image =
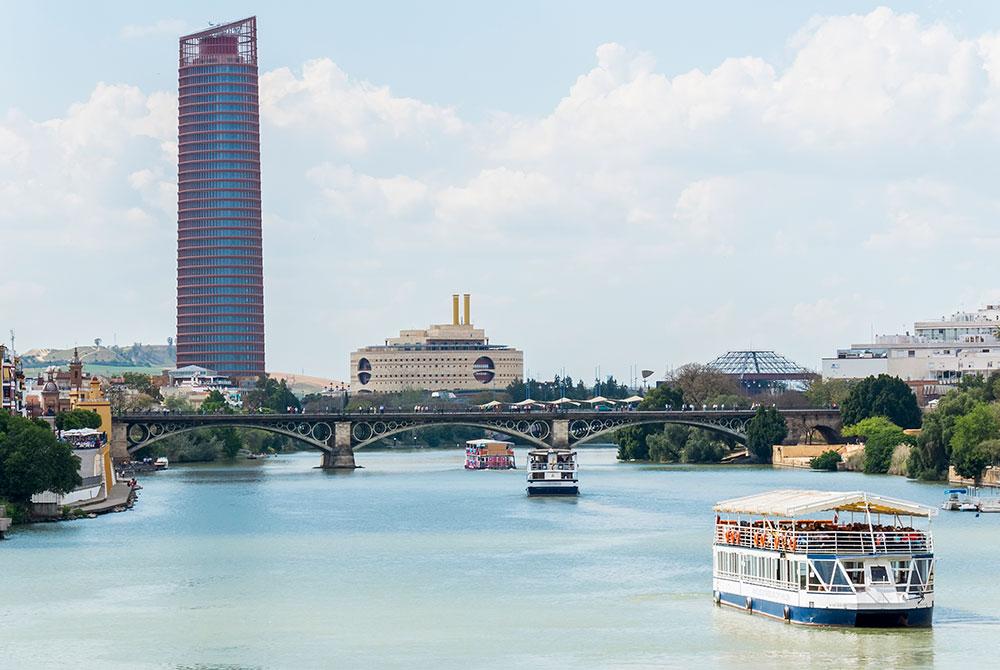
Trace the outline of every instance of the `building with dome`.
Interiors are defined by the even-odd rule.
[[[707,366],[736,379],[748,394],[771,393],[779,393],[790,390],[804,390],[810,381],[819,378],[818,374],[808,370],[787,358],[772,351],[730,351],[710,362]]]
[[[384,344],[367,346],[354,351],[350,356],[351,388],[352,393],[392,393],[406,390],[459,391],[501,390],[514,381],[524,377],[523,352],[505,345],[491,344],[483,329],[475,328],[471,321],[471,299],[469,294],[464,294],[464,311],[461,320],[459,313],[459,294],[453,296],[452,323],[432,325],[425,329],[400,331],[399,336],[386,339]]]

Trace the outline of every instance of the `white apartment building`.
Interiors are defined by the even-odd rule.
[[[862,378],[872,375],[889,374],[910,382],[924,382],[931,386],[953,385],[965,374],[989,374],[1000,368],[1000,305],[987,305],[975,312],[959,312],[936,321],[919,321],[915,323],[913,334],[877,336],[874,343],[854,344],[849,348],[838,350],[836,356],[822,359],[822,373],[824,378]]]
[[[490,344],[484,330],[472,326],[470,315],[470,297],[467,293],[464,297],[464,318],[459,319],[459,295],[453,295],[453,319],[451,324],[437,324],[425,329],[400,331],[399,337],[386,339],[384,345],[372,345],[354,351],[350,356],[351,392],[389,393],[407,390],[501,390],[524,375],[523,352],[507,346]]]

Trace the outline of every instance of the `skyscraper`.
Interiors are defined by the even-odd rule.
[[[179,38],[178,252],[177,327],[177,366],[200,365],[241,380],[264,373],[264,339],[257,45],[255,16]]]

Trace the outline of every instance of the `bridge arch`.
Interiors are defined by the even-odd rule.
[[[465,421],[429,421],[405,425],[399,425],[394,428],[386,427],[385,431],[378,433],[367,439],[355,441],[352,438],[352,449],[356,451],[372,445],[386,438],[406,432],[441,426],[459,426],[477,428],[498,433],[527,442],[536,447],[547,449],[549,446],[545,441],[527,433],[520,432],[515,429],[490,424],[485,422]],[[354,426],[363,425],[364,421],[360,424],[356,422]]]
[[[169,437],[196,430],[225,427],[229,427],[259,430],[285,436],[319,450],[332,453],[334,449],[325,441],[320,441],[312,437],[312,429],[309,435],[305,435],[295,428],[283,427],[274,425],[250,423],[230,422],[223,424],[206,424],[202,425],[174,424],[168,421],[158,423],[146,422],[132,422],[126,424],[127,453],[131,455]],[[137,436],[133,436],[133,429],[139,429],[143,431]],[[154,435],[155,426],[161,427]],[[333,435],[331,426],[328,438]],[[133,437],[141,437],[135,441]]]
[[[735,419],[719,424],[695,420],[651,418],[647,420],[627,420],[618,425],[602,428],[596,431],[590,432],[585,436],[576,440],[573,444],[579,444],[591,441],[596,438],[607,435],[625,427],[644,425],[665,425],[669,424],[680,425],[701,429],[734,438],[744,446],[748,440],[745,431],[747,421]],[[571,436],[573,433],[572,422],[570,428]]]

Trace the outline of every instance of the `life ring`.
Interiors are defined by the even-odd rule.
[[[793,534],[788,541],[788,549],[793,552],[796,551],[797,545],[797,539]]]
[[[780,549],[784,548],[784,540],[783,536],[779,534],[775,534],[774,538],[774,542],[775,548]]]
[[[733,533],[734,542],[733,543],[737,545],[741,544],[741,532],[737,530],[734,530]]]

